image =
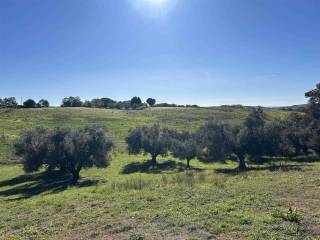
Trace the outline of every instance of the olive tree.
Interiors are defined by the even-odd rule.
[[[159,155],[166,156],[171,146],[171,142],[170,131],[167,129],[161,129],[159,125],[154,125],[152,126],[145,126],[130,130],[128,135],[126,138],[126,142],[128,146],[128,150],[129,154],[139,154],[142,152],[145,154],[150,154],[152,158],[151,161],[153,165],[158,164],[156,160]]]
[[[25,171],[30,172],[37,171],[41,166],[45,166],[49,169],[53,169],[58,168],[71,174],[75,182],[80,178],[80,171],[84,168],[89,168],[94,166],[99,167],[107,167],[111,158],[109,154],[112,148],[112,142],[108,139],[104,128],[97,126],[87,126],[73,131],[69,129],[54,129],[52,132],[42,128],[38,128],[26,132],[20,137],[15,145],[17,155],[22,157]]]
[[[66,142],[66,156],[65,167],[73,176],[73,178],[76,182],[79,178],[79,174],[82,168],[90,168],[94,166],[102,168],[108,166],[109,164],[110,157],[107,153],[111,150],[112,146],[112,142],[106,138],[105,131],[102,127],[92,126],[88,126],[79,129],[71,134],[67,135]]]
[[[186,160],[187,162],[187,168],[190,168],[190,161],[195,158],[197,157],[198,151],[198,145],[195,138],[194,134],[188,133],[190,132],[182,131],[184,132],[174,134],[173,136],[172,147],[172,152],[173,156],[180,159],[181,160]]]
[[[197,141],[199,145],[200,149],[198,156],[200,160],[207,162],[218,161],[224,161],[232,153],[233,141],[232,129],[229,125],[218,121],[209,121],[209,122],[200,127],[197,131],[196,134]]]

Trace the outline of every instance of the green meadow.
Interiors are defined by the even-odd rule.
[[[192,170],[186,170],[185,162],[177,160],[170,156],[159,158],[159,163],[155,168],[148,165],[149,156],[130,156],[126,153],[125,138],[130,128],[143,125],[157,123],[164,127],[192,131],[210,119],[216,119],[240,125],[250,111],[246,109],[228,108],[151,108],[140,111],[110,110],[77,108],[50,108],[48,109],[0,109],[0,239],[130,239],[134,240],[149,239],[320,239],[320,163],[314,162],[310,159],[278,160],[259,165],[249,164],[249,171],[242,173],[236,171],[237,164],[233,162],[204,164],[197,160],[191,160]],[[94,168],[81,171],[81,180],[75,185],[70,184],[68,177],[55,173],[49,174],[43,171],[28,175],[24,173],[13,151],[13,143],[22,131],[39,126],[50,128],[67,126],[73,128],[89,124],[104,125],[108,130],[108,134],[115,144],[111,165],[105,169]],[[266,113],[270,119],[284,118],[291,113],[270,108]]]

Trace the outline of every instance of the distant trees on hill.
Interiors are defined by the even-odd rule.
[[[134,97],[130,100],[126,101],[116,101],[112,99],[108,98],[96,98],[91,100],[91,101],[87,100],[83,102],[81,100],[79,97],[65,97],[62,102],[61,107],[78,107],[97,108],[118,109],[142,109],[146,107],[147,107],[147,105],[141,101],[140,97]]]
[[[32,99],[28,99],[25,101],[24,101],[22,106],[18,104],[15,97],[7,97],[9,98],[0,99],[0,108],[22,108],[20,107],[27,108],[43,108],[48,107],[50,106],[49,101],[45,99],[41,99],[37,104],[36,101]]]
[[[72,97],[67,97],[63,99],[61,106],[62,107],[79,107],[96,108],[119,109],[124,109],[131,110],[129,109],[138,110],[143,109],[149,106],[152,107],[178,107],[197,108],[200,106],[196,105],[181,105],[164,103],[156,104],[156,99],[152,98],[148,98],[144,104],[141,99],[141,98],[136,96],[129,100],[125,101],[118,101],[108,98],[95,98],[91,100],[81,101],[80,97],[74,97],[70,96]]]
[[[62,101],[61,107],[81,107],[83,104],[79,96],[75,97],[69,96],[71,97],[65,97]]]
[[[0,97],[0,107],[3,108],[14,108],[18,107],[18,104],[15,97],[9,97],[2,99]]]
[[[49,101],[45,99],[41,99],[37,104],[33,99],[29,99],[27,100],[23,103],[23,107],[26,108],[46,108],[50,106]]]

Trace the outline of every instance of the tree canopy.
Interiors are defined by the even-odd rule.
[[[108,154],[111,150],[113,145],[111,141],[106,137],[106,133],[104,128],[97,126],[86,126],[73,131],[69,129],[63,129],[57,128],[52,131],[47,130],[43,128],[38,128],[27,131],[18,139],[15,145],[16,155],[23,157],[23,165],[26,172],[38,171],[41,166],[45,166],[49,169],[59,168],[61,170],[71,173],[74,181],[78,180],[80,176],[79,174],[82,168],[89,168],[94,166],[101,167],[107,167],[111,158]]]
[[[156,162],[157,164],[156,159],[158,155],[163,155],[163,156],[167,155],[168,151],[170,150],[171,142],[171,138],[168,129],[161,129],[159,125],[154,125],[150,126],[139,127],[135,129],[130,130],[129,134],[126,139],[129,154],[138,154],[142,152],[146,154],[146,152],[150,154],[152,158],[152,162],[155,166]]]

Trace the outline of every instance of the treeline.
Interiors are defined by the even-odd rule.
[[[35,100],[31,99],[27,99],[27,100],[23,102],[23,105],[19,105],[17,102],[15,97],[9,97],[2,99],[1,97],[0,100],[0,108],[46,108],[50,106],[50,104],[48,100],[44,99],[42,99],[37,102]]]
[[[136,110],[143,109],[149,106],[152,107],[191,107],[195,108],[200,106],[196,105],[181,105],[164,103],[156,104],[156,100],[153,98],[149,98],[144,102],[142,102],[141,98],[136,96],[131,99],[132,100],[122,101],[118,101],[108,98],[94,98],[96,99],[82,101],[80,97],[74,97],[70,96],[63,99],[62,102],[61,107],[80,107],[95,108],[118,109],[132,109]]]
[[[97,98],[90,100],[82,101],[80,97],[74,97],[70,96],[63,99],[62,102],[61,107],[78,107],[97,108],[118,109],[141,109],[145,108],[149,105],[152,106],[155,104],[156,100],[152,99],[147,99],[147,103],[143,103],[140,97],[134,97],[130,100],[126,101],[116,101],[112,99],[108,98]]]

